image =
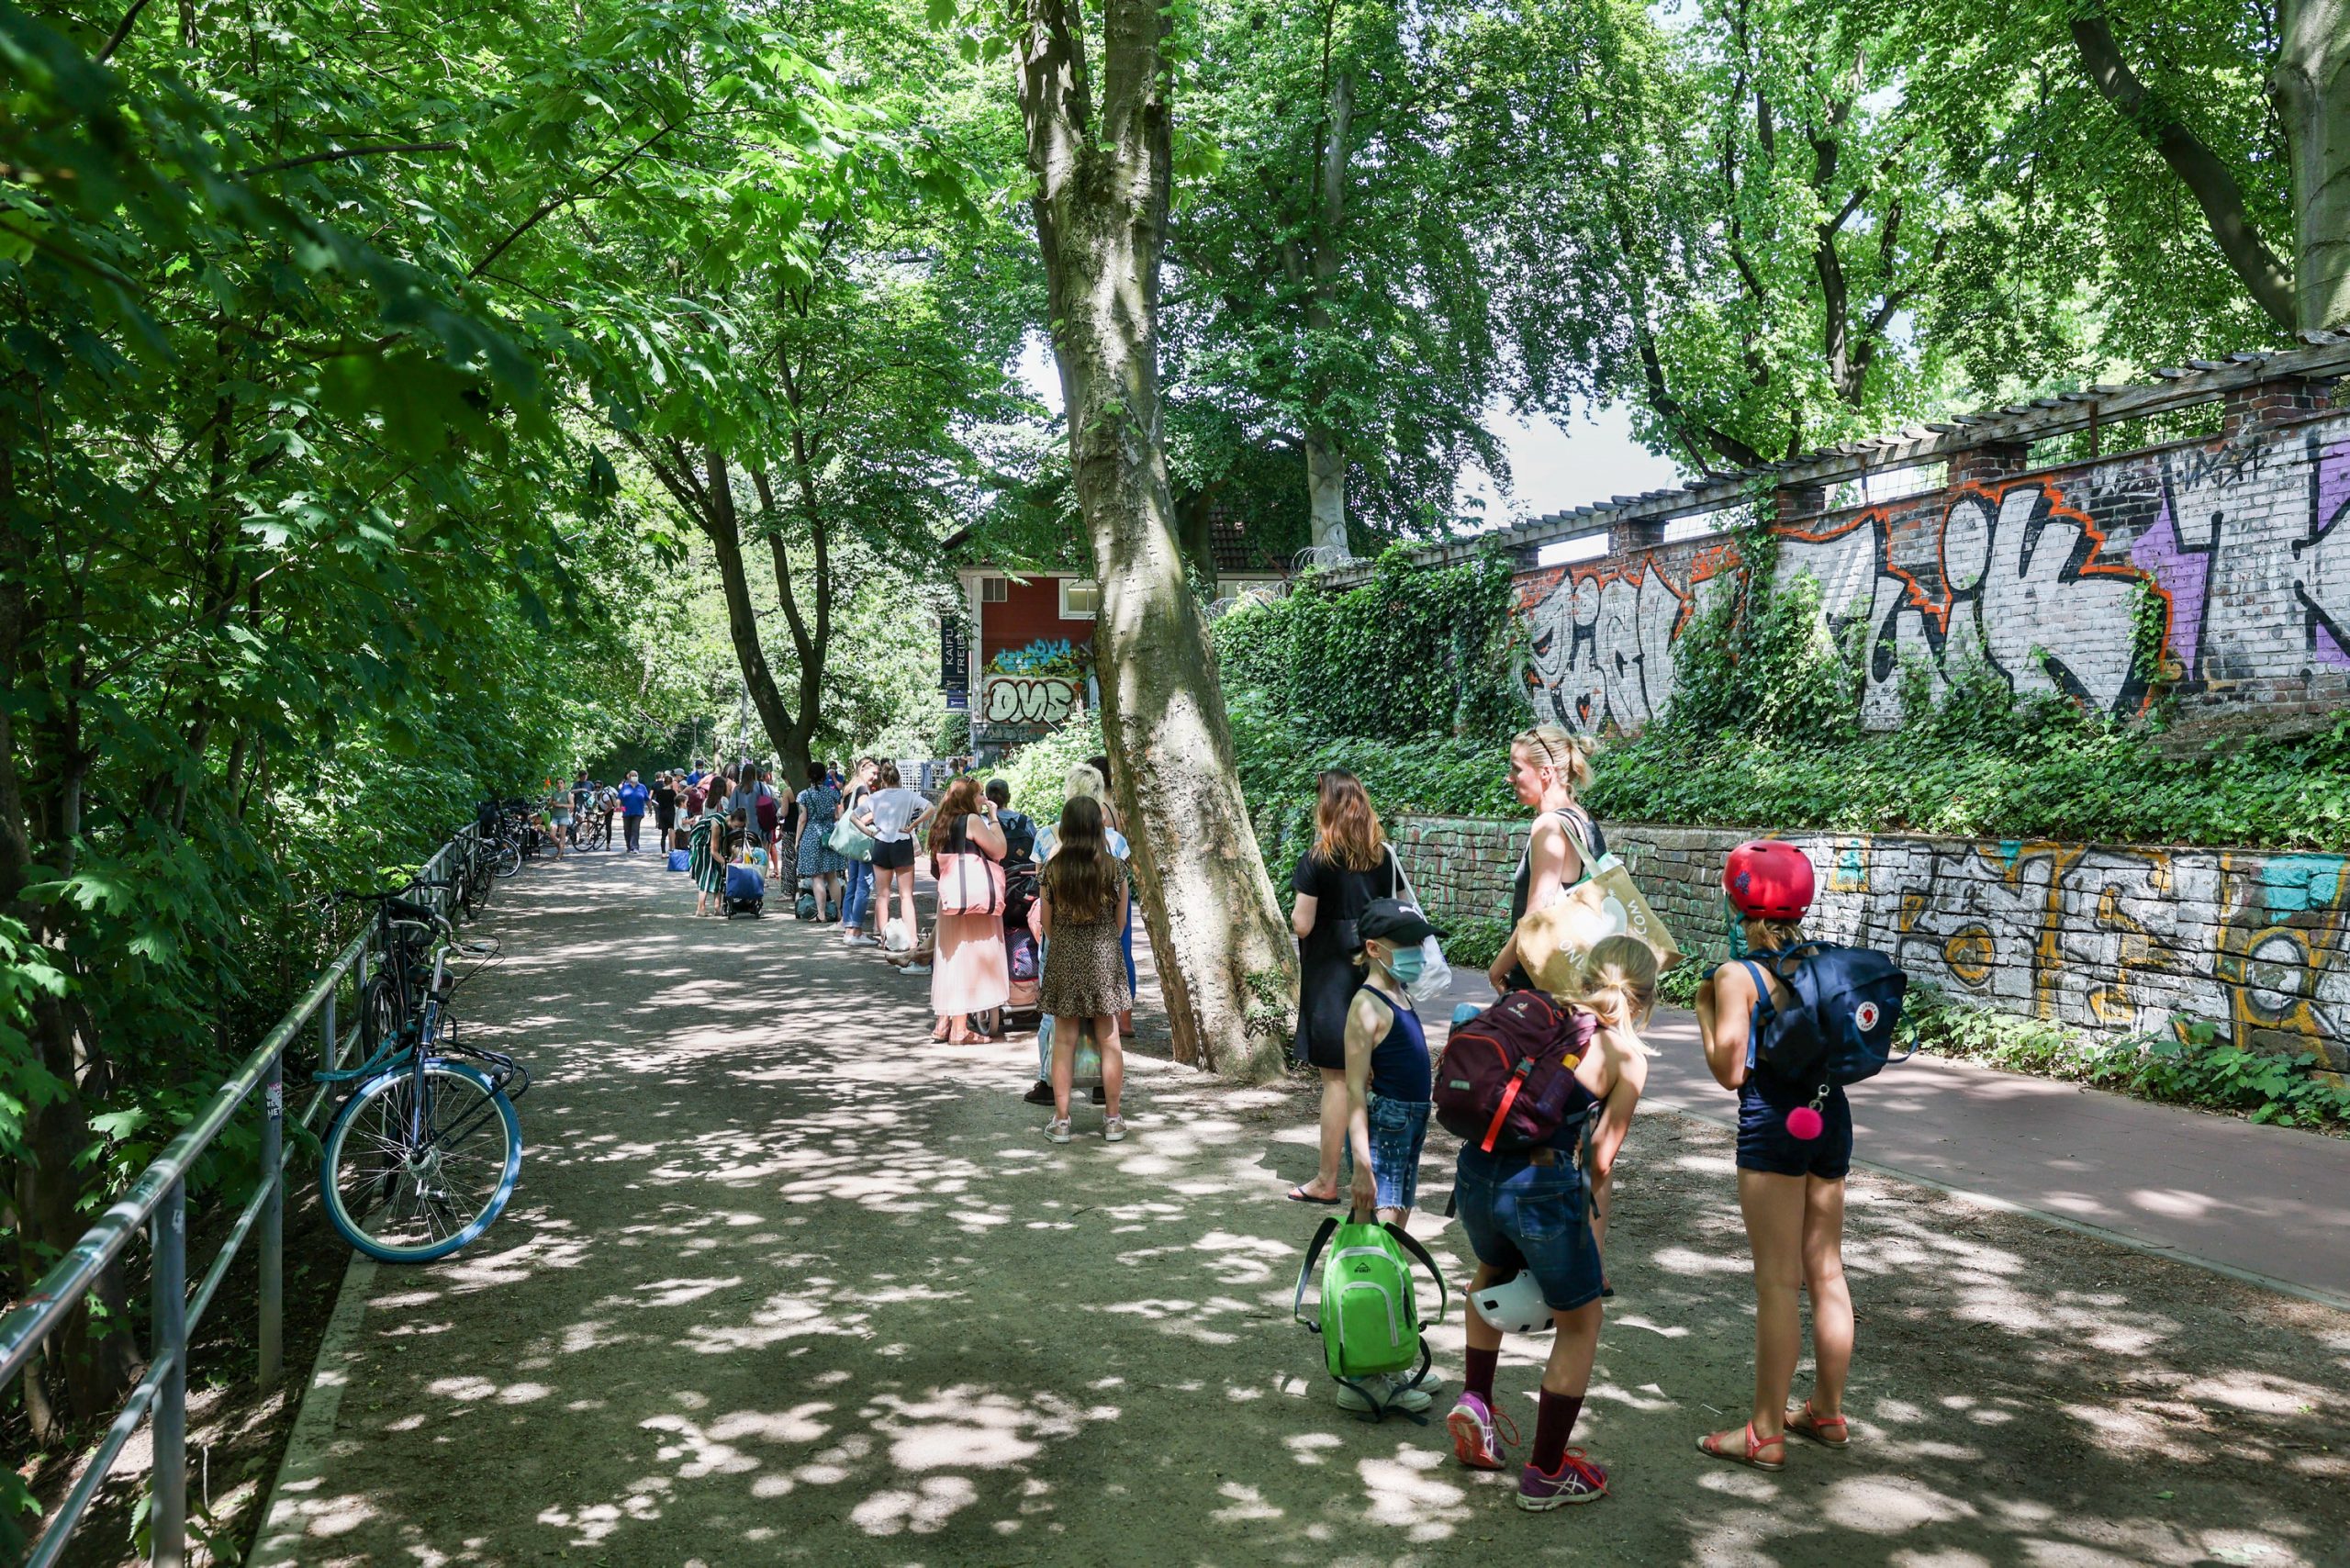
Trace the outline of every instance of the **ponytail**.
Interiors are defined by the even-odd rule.
[[[1587,736],[1571,733],[1555,724],[1542,724],[1518,733],[1512,740],[1513,747],[1525,749],[1541,759],[1542,764],[1550,767],[1574,796],[1589,786],[1592,776],[1591,757],[1596,745]]]
[[[1591,1014],[1628,1049],[1648,1057],[1655,1054],[1638,1035],[1637,1026],[1647,1018],[1656,1002],[1659,969],[1655,952],[1637,938],[1621,933],[1604,937],[1583,957],[1574,1002]]]

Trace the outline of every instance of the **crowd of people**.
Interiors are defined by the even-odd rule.
[[[762,901],[771,877],[798,896],[795,913],[929,980],[935,1041],[953,1045],[1005,1034],[1019,1012],[1035,1014],[1039,1058],[1028,1102],[1051,1107],[1046,1136],[1070,1142],[1072,1096],[1090,1087],[1107,1142],[1124,1139],[1122,1041],[1131,1035],[1136,986],[1129,850],[1101,756],[1070,771],[1058,820],[1040,825],[1014,809],[1005,781],[955,775],[934,795],[908,784],[892,760],[865,757],[845,767],[816,763],[789,797],[754,762],[666,772],[604,789],[583,774],[548,802],[559,836],[574,844],[590,812],[621,812],[626,853],[635,853],[648,809],[664,849],[683,851],[701,916]],[[1451,1208],[1477,1260],[1472,1299],[1503,1303],[1551,1335],[1516,1500],[1533,1511],[1591,1501],[1607,1492],[1606,1472],[1571,1444],[1592,1372],[1608,1285],[1604,1261],[1613,1175],[1647,1079],[1651,1049],[1639,1036],[1657,1000],[1658,956],[1629,935],[1597,939],[1562,972],[1529,973],[1517,923],[1565,897],[1606,853],[1605,835],[1577,797],[1590,778],[1589,742],[1547,724],[1514,737],[1508,782],[1532,821],[1511,889],[1512,935],[1484,976],[1496,996],[1538,989],[1584,1021],[1590,1042],[1573,1066],[1575,1103],[1552,1141],[1513,1154],[1463,1144],[1455,1170]],[[1834,1449],[1850,1440],[1841,1405],[1853,1344],[1853,1313],[1841,1266],[1843,1192],[1853,1140],[1843,1089],[1825,1088],[1807,1105],[1818,1132],[1797,1136],[1785,1086],[1755,1070],[1750,1043],[1759,1014],[1792,1000],[1775,969],[1746,963],[1793,947],[1814,890],[1809,861],[1789,845],[1758,840],[1733,852],[1725,878],[1733,958],[1699,984],[1695,1006],[1707,1069],[1740,1102],[1738,1196],[1752,1250],[1758,1311],[1754,1403],[1748,1421],[1698,1439],[1704,1455],[1766,1471],[1784,1467],[1789,1433]],[[1315,834],[1290,879],[1302,971],[1294,1056],[1319,1077],[1317,1170],[1287,1197],[1403,1226],[1415,1207],[1435,1087],[1430,1039],[1414,999],[1437,928],[1428,922],[1360,779],[1338,769],[1319,777]],[[1460,1464],[1499,1470],[1521,1439],[1494,1397],[1503,1327],[1482,1309],[1467,1315],[1466,1373],[1445,1426]],[[1348,1409],[1426,1411],[1434,1383],[1398,1374],[1337,1394]],[[1789,1407],[1806,1293],[1813,1300],[1814,1385],[1800,1406]],[[918,867],[934,883],[933,919],[925,931],[915,894]]]
[[[1520,920],[1562,899],[1606,853],[1604,834],[1576,797],[1590,778],[1589,742],[1550,725],[1514,737],[1509,783],[1533,822],[1512,883],[1512,935],[1484,977],[1497,996],[1539,988],[1583,1021],[1591,1041],[1574,1065],[1573,1098],[1550,1141],[1515,1154],[1463,1144],[1455,1165],[1451,1209],[1478,1263],[1470,1296],[1551,1336],[1516,1501],[1539,1512],[1606,1495],[1607,1473],[1571,1442],[1587,1391],[1609,1287],[1604,1262],[1613,1176],[1646,1081],[1651,1050],[1639,1036],[1656,1001],[1659,958],[1644,942],[1620,933],[1598,939],[1558,973],[1528,974],[1516,933]],[[1850,1440],[1841,1405],[1853,1346],[1853,1312],[1841,1265],[1843,1193],[1853,1141],[1844,1090],[1830,1084],[1811,1098],[1818,1131],[1800,1136],[1788,1088],[1754,1068],[1749,1043],[1760,1012],[1793,1001],[1774,968],[1746,963],[1795,946],[1815,887],[1809,861],[1790,845],[1759,840],[1733,851],[1725,876],[1733,958],[1700,983],[1695,1003],[1707,1066],[1721,1087],[1739,1094],[1738,1194],[1752,1251],[1758,1312],[1754,1403],[1747,1422],[1698,1439],[1702,1454],[1761,1470],[1783,1469],[1789,1433],[1834,1449]],[[1423,975],[1425,943],[1442,935],[1423,914],[1377,814],[1356,777],[1334,769],[1318,779],[1315,834],[1291,877],[1302,974],[1295,1058],[1321,1077],[1317,1171],[1287,1196],[1402,1226],[1414,1209],[1433,1097],[1435,1062],[1412,993]],[[1494,1394],[1504,1328],[1482,1309],[1467,1314],[1464,1382],[1445,1423],[1459,1463],[1499,1470],[1521,1439]],[[1397,1374],[1337,1392],[1342,1407],[1423,1412],[1434,1403],[1431,1379]],[[1800,1296],[1813,1302],[1814,1385],[1799,1407],[1788,1406],[1801,1348]],[[1464,1002],[1456,1025],[1480,1011]]]

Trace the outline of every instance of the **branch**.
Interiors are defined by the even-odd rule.
[[[2288,332],[2298,326],[2293,275],[2261,239],[2247,212],[2240,184],[2220,158],[2181,123],[2171,108],[2148,90],[2125,61],[2103,14],[2094,10],[2073,20],[2072,34],[2087,72],[2101,94],[2132,126],[2152,144],[2201,207],[2212,236],[2228,263],[2266,313]]]
[[[454,141],[433,141],[372,144],[310,154],[265,164],[243,173],[249,177],[281,172],[309,164],[386,153],[464,151],[462,144]]]
[[[94,63],[104,64],[126,39],[134,24],[148,4],[150,0],[134,0],[114,31],[92,60]]]
[[[672,119],[644,140],[579,189],[549,199],[499,241],[466,274],[468,280],[477,279],[502,253],[554,212],[591,194],[675,129],[677,122]]]

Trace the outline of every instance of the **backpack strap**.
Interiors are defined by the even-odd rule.
[[[1439,1312],[1435,1323],[1441,1324],[1449,1305],[1449,1293],[1442,1270],[1423,1246],[1398,1225],[1388,1221],[1383,1226],[1400,1245],[1427,1268],[1439,1287]],[[1420,1375],[1425,1375],[1428,1363],[1425,1354]],[[1335,1224],[1334,1219],[1325,1224]]]
[[[1292,1317],[1318,1335],[1322,1331],[1318,1320],[1310,1321],[1304,1318],[1302,1309],[1304,1298],[1314,1267],[1340,1222],[1335,1215],[1325,1218],[1313,1238],[1298,1275],[1292,1306]]]
[[[1751,958],[1740,958],[1739,962],[1746,969],[1756,991],[1756,1002],[1750,1008],[1748,1046],[1746,1066],[1750,1072],[1755,1070],[1759,1063],[1759,1040],[1761,1026],[1776,1014],[1776,1006],[1771,996],[1768,982],[1762,969]]]

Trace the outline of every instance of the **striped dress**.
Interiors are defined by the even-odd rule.
[[[699,889],[711,894],[723,894],[725,863],[715,849],[713,841],[722,826],[722,819],[713,812],[705,812],[694,824],[688,834],[689,874]]]

